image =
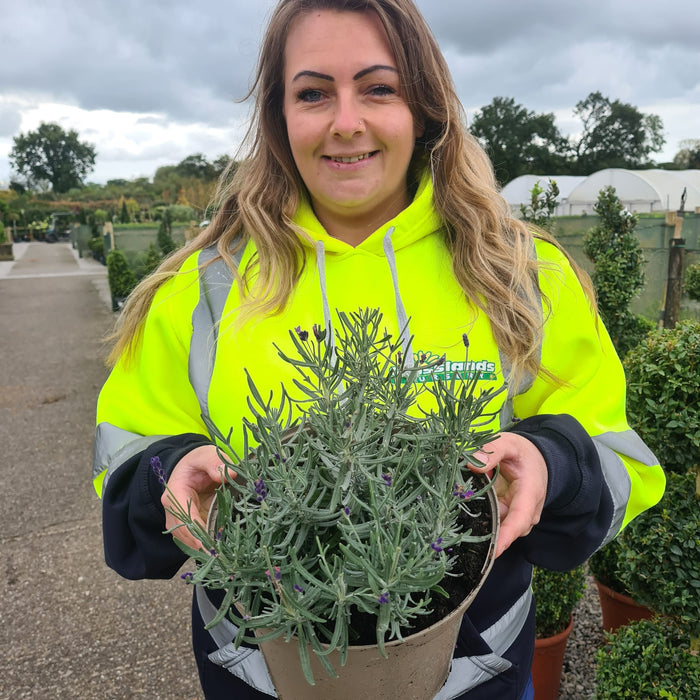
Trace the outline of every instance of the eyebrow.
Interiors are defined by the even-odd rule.
[[[377,64],[364,69],[360,71],[353,76],[353,80],[358,80],[370,73],[379,70],[388,70],[398,74],[398,70],[392,66]],[[292,80],[293,82],[302,77],[311,77],[334,82],[334,78],[332,76],[311,70],[304,70],[296,74]]]

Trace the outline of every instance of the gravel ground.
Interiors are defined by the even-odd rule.
[[[605,642],[602,627],[602,620],[597,589],[592,577],[588,575],[586,581],[586,589],[583,597],[574,611],[574,627],[566,648],[559,695],[560,700],[590,700],[594,698],[595,661],[594,656],[597,649],[603,646]]]

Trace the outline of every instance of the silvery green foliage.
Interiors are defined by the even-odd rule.
[[[308,642],[330,675],[335,674],[321,645],[340,651],[342,664],[352,637],[351,614],[355,610],[376,615],[376,640],[383,654],[385,640],[399,638],[417,617],[429,611],[435,595],[446,595],[440,583],[453,565],[453,549],[460,543],[486,540],[460,528],[460,513],[470,515],[491,483],[479,491],[467,463],[481,465],[472,455],[495,435],[486,429],[493,416],[487,405],[503,388],[477,392],[477,377],[415,383],[415,376],[426,364],[409,367],[398,342],[382,330],[382,314],[377,309],[339,315],[336,349],[315,325],[311,334],[299,328],[290,333],[297,356],[279,355],[297,370],[294,391],[283,388],[279,402],[261,396],[250,376],[248,401],[254,420],[244,420],[245,442],[242,455],[235,455],[226,437],[210,423],[212,434],[223,447],[222,456],[238,476],[216,492],[218,513],[211,533],[205,532],[181,506],[176,513],[205,547],[198,552],[184,547],[199,566],[184,579],[226,592],[217,621],[226,615],[241,629],[236,641],[258,642],[281,635],[299,637],[303,669],[312,683],[307,646]],[[431,394],[435,408],[425,413],[415,403],[423,392]],[[268,630],[255,639],[252,630]],[[442,361],[433,364],[437,374]]]

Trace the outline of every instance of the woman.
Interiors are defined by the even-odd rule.
[[[256,119],[250,130],[250,151],[228,186],[222,187],[220,211],[209,228],[138,287],[126,305],[112,358],[117,363],[99,398],[96,446],[96,487],[103,498],[105,553],[109,565],[127,578],[172,577],[186,559],[163,530],[177,525],[149,461],[159,455],[172,496],[205,514],[221,475],[221,464],[200,414],[222,427],[240,425],[247,412],[245,368],[261,389],[273,391],[288,377],[273,348],[294,326],[332,325],[331,308],[381,307],[394,334],[409,319],[414,348],[460,360],[463,332],[469,335],[471,357],[484,366],[483,387],[502,375],[509,379],[509,394],[500,413],[502,433],[481,456],[489,472],[500,462],[498,489],[502,521],[494,570],[464,619],[451,674],[438,698],[531,698],[529,678],[534,636],[533,602],[529,587],[533,563],[562,570],[578,565],[637,514],[657,501],[663,492],[663,474],[654,457],[624,421],[624,376],[609,339],[594,311],[590,284],[555,244],[510,218],[484,153],[468,134],[446,64],[427,26],[411,0],[281,0],[273,14],[262,47],[256,81]],[[193,605],[194,649],[206,697],[262,698],[274,693],[257,653],[244,662],[231,656],[225,629],[203,630],[215,601],[199,590]],[[178,530],[175,535],[196,547],[190,534]]]

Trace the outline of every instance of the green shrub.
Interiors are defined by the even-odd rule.
[[[580,566],[568,572],[557,572],[538,567],[534,568],[532,585],[536,607],[535,616],[536,636],[540,638],[553,636],[563,631],[569,624],[572,612],[578,601],[582,598],[585,587],[585,576],[584,567]]]
[[[600,218],[600,223],[584,236],[584,253],[595,265],[592,279],[596,292],[600,315],[618,352],[622,357],[640,342],[649,330],[649,323],[641,321],[629,308],[632,301],[644,285],[643,265],[644,259],[641,246],[634,232],[637,222],[636,216],[624,208],[613,187],[607,187],[600,191],[598,201],[593,207]]]
[[[2,221],[0,221],[0,243],[6,243],[7,241],[7,236],[5,232],[4,225]]]
[[[685,272],[684,279],[684,290],[688,297],[696,301],[700,301],[700,263],[696,263],[688,268]]]
[[[597,581],[618,593],[629,595],[629,591],[620,577],[618,567],[618,563],[621,551],[621,534],[593,554],[589,559],[588,563],[590,572]]]
[[[171,236],[170,226],[167,220],[163,220],[160,225],[157,236],[157,244],[161,251],[163,256],[166,256],[175,250],[177,247]]]
[[[129,266],[125,255],[121,250],[115,249],[108,254],[107,258],[108,280],[113,300],[113,308],[120,305],[120,301],[123,301],[128,296],[135,286],[137,282],[136,278]]]
[[[609,644],[596,652],[596,700],[658,700],[662,698],[673,700],[697,700],[700,696],[700,658],[689,651],[689,635],[667,619],[659,619],[639,621],[620,628],[616,633],[607,635]]]
[[[700,637],[700,503],[696,494],[696,475],[692,470],[683,474],[669,473],[665,495],[658,505],[637,517],[625,528],[619,564],[620,576],[634,600],[664,615],[676,618],[694,638]]]
[[[88,243],[88,247],[91,252],[93,258],[104,264],[106,263],[105,256],[105,251],[104,240],[102,236],[97,236],[89,239]]]
[[[700,446],[700,323],[693,321],[680,322],[674,329],[665,329],[651,334],[625,358],[624,363],[627,378],[628,398],[627,406],[630,423],[654,453],[659,456],[665,470],[683,473],[699,462]]]

